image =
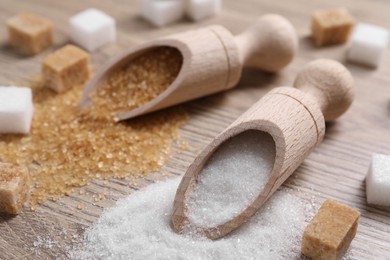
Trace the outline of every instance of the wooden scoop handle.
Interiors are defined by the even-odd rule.
[[[346,111],[352,103],[354,96],[354,81],[352,76],[348,70],[343,65],[336,61],[328,59],[318,59],[307,64],[297,76],[293,86],[315,97],[320,107],[326,121],[330,121],[336,119]]]
[[[245,31],[235,37],[235,41],[239,50],[240,59],[242,64],[249,67],[255,67],[265,71],[274,72],[278,71],[290,63],[296,53],[298,46],[298,39],[295,30],[290,22],[282,16],[274,14],[269,14],[261,17],[250,27]]]

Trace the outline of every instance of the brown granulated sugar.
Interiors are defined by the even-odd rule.
[[[47,88],[38,80],[31,84],[34,102],[34,116],[30,135],[0,135],[0,161],[29,166],[34,187],[31,198],[31,207],[50,199],[56,200],[67,194],[71,193],[74,189],[88,184],[92,178],[102,178],[107,179],[113,177],[120,178],[128,176],[139,176],[159,170],[168,158],[172,143],[177,136],[177,129],[187,121],[187,113],[180,108],[173,108],[134,119],[130,121],[115,123],[110,116],[112,112],[125,107],[130,108],[146,102],[157,95],[172,82],[181,65],[181,59],[175,58],[169,58],[170,49],[163,48],[150,52],[138,58],[126,69],[126,73],[118,72],[117,76],[111,75],[110,80],[114,81],[116,76],[120,78],[119,82],[123,84],[125,78],[130,80],[129,86],[131,90],[123,90],[118,86],[114,86],[105,90],[112,99],[99,99],[89,110],[80,112],[79,103],[83,86],[76,86],[64,93],[58,94]],[[97,117],[89,114],[93,111],[97,111],[104,116]],[[123,95],[129,95],[128,99],[123,103]],[[153,55],[157,55],[156,62],[153,61]],[[98,96],[103,97],[99,90]],[[159,57],[165,57],[162,61]],[[134,101],[129,105],[130,100]]]
[[[97,118],[106,115],[109,110],[109,116],[113,117],[120,112],[129,111],[141,106],[155,98],[167,89],[167,88],[176,78],[182,66],[183,58],[181,54],[176,48],[168,47],[158,47],[147,52],[135,58],[121,69],[112,73],[107,79],[103,86],[90,94],[90,99],[94,108],[89,113]]]

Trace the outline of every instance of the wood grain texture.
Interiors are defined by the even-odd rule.
[[[337,0],[319,1],[300,0],[292,2],[287,0],[273,1],[260,0],[224,1],[223,12],[217,17],[194,24],[186,20],[166,28],[156,29],[139,17],[141,2],[127,0],[105,1],[92,0],[80,1],[74,0],[62,1],[40,0],[0,0],[0,19],[3,25],[0,29],[0,83],[5,84],[26,80],[39,73],[42,59],[53,50],[69,42],[67,20],[74,13],[92,6],[103,10],[117,19],[118,31],[118,43],[108,45],[92,55],[92,63],[95,70],[106,60],[126,48],[155,38],[212,24],[220,24],[236,34],[248,27],[261,15],[268,13],[278,13],[288,18],[299,33],[300,38],[298,55],[290,65],[279,74],[269,74],[250,69],[245,70],[238,87],[223,93],[191,102],[184,106],[190,113],[190,122],[181,129],[181,137],[190,143],[189,150],[181,152],[177,145],[174,153],[162,171],[167,176],[182,175],[200,150],[267,92],[276,86],[291,85],[297,73],[307,62],[316,58],[332,58],[344,63],[347,46],[343,45],[316,49],[309,38],[311,14],[315,9],[345,6],[357,20],[384,26],[390,26],[390,7],[387,0],[341,1]],[[285,184],[300,193],[312,195],[303,197],[310,202],[312,196],[321,201],[327,198],[332,198],[359,210],[362,214],[357,235],[352,243],[352,259],[390,259],[390,210],[366,205],[364,180],[372,152],[390,154],[390,73],[390,54],[388,50],[380,67],[374,70],[345,62],[356,81],[356,98],[350,109],[337,122],[328,124],[324,140],[309,156]],[[156,180],[166,178],[162,173],[156,173],[145,177],[136,187],[131,180],[112,180],[107,184],[97,180],[84,189],[88,194],[108,192],[106,200],[95,202],[88,196],[76,193],[57,202],[48,202],[33,211],[26,209],[19,216],[12,218],[0,215],[0,259],[66,259],[66,250],[76,235],[82,234],[84,228],[98,218],[103,209],[114,205],[115,201]],[[21,11],[30,11],[46,17],[54,22],[54,46],[40,54],[30,58],[23,58],[13,52],[6,44],[5,20]],[[53,243],[50,247],[38,242],[50,238]],[[83,210],[77,210],[76,205],[82,201],[86,206]]]

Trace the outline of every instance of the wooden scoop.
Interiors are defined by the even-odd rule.
[[[322,141],[325,131],[325,121],[334,120],[345,112],[352,102],[354,94],[354,81],[348,70],[341,64],[332,60],[320,59],[307,64],[298,75],[293,86],[297,88],[285,87],[280,87],[271,91],[256,103],[210,143],[195,159],[186,172],[178,188],[173,206],[172,224],[176,232],[180,233],[190,225],[210,239],[216,239],[222,237],[231,232],[247,221],[270,197],[279,187],[298,167],[313,149]],[[199,180],[203,168],[207,161],[220,145],[229,139],[248,130],[258,130],[269,134],[275,142],[275,159],[270,176],[263,189],[242,212],[234,216],[228,221],[220,225],[209,227],[197,226],[188,218],[188,200]]]
[[[286,66],[292,59],[296,51],[298,43],[296,33],[289,21],[278,15],[270,14],[259,18],[255,24],[246,31],[234,37],[228,30],[221,26],[213,26],[178,34],[155,40],[127,50],[111,60],[98,71],[86,87],[82,95],[81,102],[82,108],[90,105],[89,93],[103,85],[107,77],[114,71],[122,68],[139,55],[158,47],[174,47],[183,55],[183,64],[177,77],[167,89],[156,98],[142,106],[130,111],[124,111],[116,116],[118,121],[127,119],[151,112],[184,102],[228,89],[236,85],[240,79],[243,66],[255,67],[270,72],[275,72]]]

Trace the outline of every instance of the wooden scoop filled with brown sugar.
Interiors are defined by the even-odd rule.
[[[244,66],[255,67],[265,71],[274,72],[279,71],[291,61],[297,49],[297,36],[291,24],[283,17],[271,14],[259,18],[255,24],[246,31],[241,34],[234,36],[222,26],[213,26],[169,36],[143,44],[125,51],[105,64],[96,74],[86,87],[81,99],[81,108],[89,107],[91,113],[99,114],[108,113],[118,121],[131,118],[201,97],[229,89],[235,86],[239,80]]]
[[[311,62],[298,74],[294,84],[295,88],[287,87],[280,87],[272,90],[255,104],[212,141],[195,159],[186,172],[178,188],[173,205],[172,222],[175,231],[179,233],[197,233],[215,239],[222,237],[236,229],[248,220],[272,195],[280,186],[299,166],[313,149],[320,144],[324,136],[325,130],[325,121],[330,121],[336,119],[348,109],[353,100],[354,84],[352,76],[346,68],[336,61],[322,59]]]

